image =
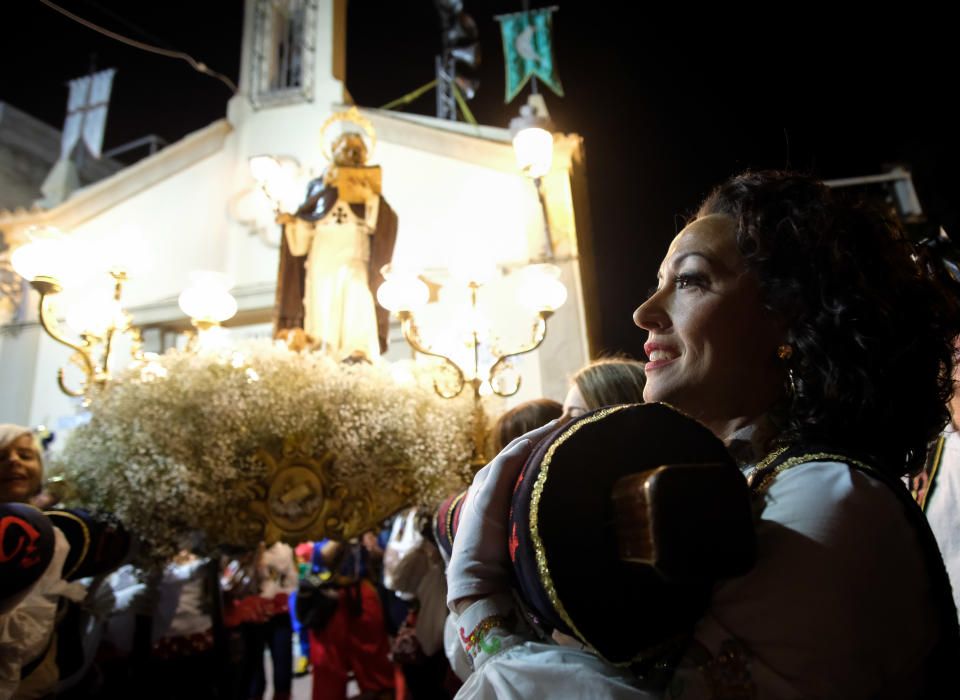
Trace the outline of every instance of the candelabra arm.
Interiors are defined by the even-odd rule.
[[[57,383],[62,392],[67,395],[73,397],[81,397],[85,395],[85,391],[83,390],[74,390],[67,386],[64,379],[65,374],[63,368],[59,368],[57,372]],[[85,382],[83,386],[85,390],[87,388],[89,382]]]
[[[118,329],[114,318],[104,334],[104,349],[102,359],[101,376],[105,377],[109,376],[109,362],[113,346],[113,340],[115,335],[118,330],[125,330],[129,325],[129,318],[126,319],[123,328]],[[127,280],[127,275],[124,271],[118,270],[112,270],[110,274],[113,278],[115,284],[113,297],[115,302],[119,302],[122,296],[123,283]]]
[[[472,441],[473,439],[473,452],[472,463],[476,470],[486,464],[488,460],[486,445],[487,429],[486,430],[487,423],[486,414],[483,408],[482,401],[477,393],[474,397]]]
[[[456,390],[451,393],[442,391],[438,383],[434,379],[434,388],[437,394],[444,398],[452,398],[460,394],[466,383],[463,372],[459,366],[448,356],[433,351],[424,346],[421,340],[411,312],[407,311],[398,312],[401,322],[401,329],[405,339],[415,351],[425,355],[439,358],[455,371],[456,379]]]
[[[90,354],[89,342],[76,343],[65,337],[59,330],[51,307],[50,296],[60,291],[59,284],[51,280],[38,279],[30,283],[40,294],[38,313],[41,326],[46,333],[54,340],[74,350],[81,359],[83,364],[82,368],[87,378],[85,386],[98,375]],[[63,381],[63,369],[58,370],[58,380],[61,390],[71,396],[80,396],[83,392],[78,393],[65,387]]]
[[[491,367],[488,373],[488,380],[493,391],[499,396],[508,397],[516,394],[520,387],[521,381],[519,375],[516,383],[510,391],[503,392],[496,389],[493,380],[502,369],[507,360],[536,350],[545,339],[547,328],[546,320],[551,312],[542,311],[538,316],[537,321],[534,323],[531,342],[519,349],[507,354],[501,355]]]
[[[536,177],[534,182],[542,212],[544,224],[545,250],[545,256],[547,260],[554,260],[555,254],[552,237],[547,204],[541,177]]]

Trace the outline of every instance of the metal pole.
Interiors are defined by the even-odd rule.
[[[532,75],[530,80],[531,94],[536,95],[538,94],[538,84],[536,76]],[[522,8],[524,13],[527,14],[529,13],[529,0],[522,0]]]
[[[555,256],[553,245],[546,200],[543,191],[541,176],[533,179],[536,188],[539,201],[541,206],[544,224],[545,245],[546,259],[553,260]]]

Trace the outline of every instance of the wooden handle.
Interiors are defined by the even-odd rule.
[[[728,464],[673,464],[626,476],[617,481],[612,492],[619,554],[623,561],[654,567],[665,579],[680,581],[711,581],[744,573],[754,564],[756,546],[749,490],[742,475]]]

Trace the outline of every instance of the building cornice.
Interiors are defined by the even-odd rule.
[[[67,200],[56,207],[46,210],[38,207],[28,210],[21,208],[0,211],[0,227],[9,240],[16,240],[20,232],[31,226],[46,225],[68,230],[77,227],[128,199],[223,149],[225,140],[233,129],[225,119],[221,119],[189,135],[152,155],[147,157],[109,177],[77,191]]]

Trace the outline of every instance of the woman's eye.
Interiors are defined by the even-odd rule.
[[[690,273],[682,273],[677,275],[674,280],[675,287],[678,289],[684,289],[694,287],[702,288],[706,286],[706,280],[702,275]]]

